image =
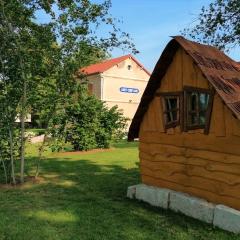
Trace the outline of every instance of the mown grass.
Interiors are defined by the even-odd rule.
[[[27,183],[21,187],[0,189],[0,239],[9,240],[48,240],[62,239],[101,240],[108,240],[164,239],[168,240],[179,239],[223,240],[232,239],[240,239],[240,237],[211,227],[211,226],[176,213],[155,208],[135,200],[129,200],[125,197],[127,186],[140,182],[138,163],[138,152],[136,143],[119,143],[112,151],[91,153],[76,155],[46,153],[46,157],[42,163],[41,181],[37,183]],[[36,160],[36,147],[29,147],[28,152],[28,167]]]

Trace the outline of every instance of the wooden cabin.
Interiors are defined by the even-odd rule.
[[[142,182],[147,185],[170,189],[202,198],[214,203],[221,204],[240,210],[240,68],[239,64],[214,47],[190,41],[180,36],[175,36],[167,45],[156,65],[141,99],[140,104],[132,121],[127,139],[132,140],[139,137],[139,145],[140,167]]]

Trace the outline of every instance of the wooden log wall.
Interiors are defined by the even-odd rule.
[[[141,174],[143,183],[147,184],[171,189],[188,193],[215,203],[221,203],[240,210],[240,121],[235,118],[217,94],[215,94],[211,119],[210,130],[208,135],[203,134],[203,130],[193,130],[186,132],[181,132],[180,127],[169,129],[165,132],[163,124],[162,109],[160,98],[156,96],[150,105],[141,125],[140,134],[140,145],[139,149]],[[210,89],[211,87],[191,58],[185,53],[183,49],[179,49],[174,58],[157,92],[172,92],[182,90],[184,85]]]

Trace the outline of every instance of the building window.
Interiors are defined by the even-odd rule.
[[[92,83],[88,83],[88,93],[89,95],[93,95],[93,84]]]
[[[131,67],[133,66],[129,65],[127,66],[128,70],[131,70],[133,68]]]
[[[163,114],[165,129],[175,127],[180,124],[180,99],[181,93],[179,92],[175,93],[161,93],[162,102],[163,108]]]
[[[184,87],[184,129],[185,131],[193,129],[204,129],[209,128],[210,108],[211,108],[212,96],[210,91],[206,89],[195,88],[191,87]]]

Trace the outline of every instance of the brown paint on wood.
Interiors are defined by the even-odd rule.
[[[215,96],[214,96],[212,109],[209,128],[209,133],[215,135],[215,127],[214,122],[215,124],[215,119],[214,114],[216,114],[216,111],[213,110],[216,108],[215,105]]]
[[[190,56],[183,52],[183,85],[192,86],[196,86],[197,81],[195,76],[196,74],[193,68],[193,62]]]
[[[142,142],[149,143],[159,143],[168,145],[172,145],[176,146],[185,147],[192,149],[206,150],[216,152],[240,155],[240,138],[236,136],[234,136],[223,138],[218,138],[211,134],[207,135],[206,135],[199,133],[191,134],[185,133],[185,132],[180,135],[174,134],[175,135],[170,135],[162,133],[151,132],[144,132],[141,137],[140,141]]]
[[[161,82],[161,86],[160,87],[161,91],[162,91],[165,92],[163,91],[167,92],[168,90],[168,82],[166,77],[167,73],[166,73]]]
[[[214,99],[215,91],[211,90],[209,97],[208,110],[207,108],[206,117],[206,122],[205,127],[203,133],[208,135],[209,133],[211,121],[212,116],[212,112]]]
[[[225,115],[223,102],[217,94],[215,94],[214,101],[213,109],[212,114],[213,114],[212,117],[214,120],[214,131],[216,136],[218,137],[222,137],[226,136],[225,116]]]
[[[174,78],[176,82],[176,91],[180,91],[182,90],[183,82],[183,66],[182,61],[183,49],[179,49],[176,54],[175,57],[176,61],[175,68],[175,78]]]
[[[155,112],[154,102],[153,101],[150,103],[150,107],[148,108],[147,115],[147,124],[146,129],[148,129],[150,131],[156,131],[157,129],[156,123]]]
[[[147,113],[146,113],[143,118],[143,119],[140,129],[139,138],[141,136],[143,132],[147,131],[147,121],[148,121],[147,117]]]
[[[162,112],[163,112],[162,108],[162,104],[160,102],[160,97],[155,97],[153,101],[154,115],[156,127],[156,130],[163,133],[164,131],[165,133],[163,121],[163,117]]]
[[[207,159],[199,158],[185,157],[187,156],[171,155],[172,156],[162,154],[158,154],[153,157],[150,154],[142,152],[140,155],[141,159],[143,159],[142,164],[142,166],[146,166],[145,165],[151,169],[160,169],[162,165],[162,163],[179,164],[195,167],[196,166],[204,168],[206,171],[219,173],[234,176],[234,180],[237,180],[236,176],[239,176],[240,168],[240,164],[225,163],[218,161],[210,161]]]
[[[166,76],[168,83],[168,90],[174,89],[176,91],[180,91],[182,88],[182,66],[181,61],[183,49],[179,49],[176,53],[170,66],[167,72]]]
[[[174,128],[170,128],[166,130],[166,133],[169,135],[174,135],[175,133]]]
[[[193,166],[187,165],[183,165],[175,163],[161,163],[161,169],[153,170],[145,166],[141,166],[141,173],[144,175],[150,176],[156,179],[163,179],[167,181],[171,181],[182,185],[213,192],[219,195],[229,196],[240,200],[239,192],[240,190],[240,181],[235,179],[237,178],[228,174],[223,175],[228,179],[224,181],[220,173],[212,173],[204,170],[200,167]],[[205,171],[209,174],[204,177]]]
[[[181,134],[182,130],[181,131],[181,126],[176,126],[175,129],[175,133],[177,134]]]
[[[214,162],[224,164],[229,164],[240,165],[240,156],[238,155],[219,152],[215,152],[206,150],[192,149],[188,147],[181,147],[170,145],[162,144],[158,144],[140,143],[139,148],[140,152],[140,156],[144,153],[149,155],[150,157],[151,155],[151,160],[154,161],[157,155],[158,158],[155,160],[157,161],[160,155],[164,157],[168,157],[170,158],[176,156],[183,156],[187,158],[196,159],[202,159],[208,161],[210,162],[208,163]],[[195,163],[193,160],[193,164]]]
[[[146,120],[145,131],[150,131],[151,133],[152,130],[151,125],[151,121],[152,119],[150,117],[150,108],[149,108],[146,114]]]
[[[171,89],[176,89],[175,80],[176,82],[175,77],[175,71],[176,59],[176,55],[175,55],[172,62],[169,67],[165,76],[165,77],[167,84],[168,88],[167,86],[167,91],[170,92],[171,92]]]
[[[239,199],[227,196],[222,196],[208,190],[205,190],[183,185],[180,183],[176,183],[174,182],[161,179],[156,179],[150,176],[142,175],[142,182],[148,185],[151,185],[170,189],[174,189],[174,190],[188,193],[198,197],[203,198],[211,202],[218,204],[224,203],[224,204],[237,209],[240,209],[240,203]]]
[[[195,71],[196,70],[197,86],[197,87],[202,88],[209,89],[209,84],[205,77],[203,75],[201,70],[197,67],[196,67]]]
[[[222,105],[224,106],[224,118],[225,119],[221,120],[225,122],[226,130],[226,136],[230,136],[230,138],[233,134],[232,116],[232,113],[231,112],[226,105]]]
[[[211,169],[207,167],[209,165],[202,165],[200,166],[192,164],[187,164],[187,159],[183,157],[182,158],[183,162],[169,162],[168,163],[167,158],[163,159],[160,159],[163,161],[159,162],[154,162],[154,164],[150,164],[152,162],[145,159],[144,158],[141,165],[141,169],[144,171],[146,169],[152,171],[154,176],[156,177],[160,176],[160,177],[165,175],[171,178],[175,175],[177,175],[181,174],[186,176],[187,177],[195,177],[202,178],[207,181],[214,181],[211,183],[223,183],[233,187],[240,187],[240,178],[237,178],[235,173],[232,173],[233,169],[229,168],[231,172],[227,172],[220,170],[216,171]],[[232,192],[232,188],[231,190],[227,189],[226,191],[228,191]]]
[[[237,118],[232,115],[232,131],[233,135],[238,136],[240,136],[240,122]]]
[[[181,191],[187,192],[196,196],[202,197],[210,201],[218,203],[222,203],[236,208],[236,201],[240,201],[240,156],[236,155],[219,152],[215,152],[206,150],[198,150],[189,148],[188,143],[186,146],[184,141],[178,141],[184,146],[175,146],[166,144],[152,143],[145,143],[141,142],[139,147],[140,151],[141,167],[141,174],[144,182],[145,176],[149,176],[152,180],[151,184],[155,186],[166,187],[174,190],[179,191],[179,188],[173,187],[177,184],[182,186]],[[208,196],[208,192],[214,195],[214,199]],[[162,181],[165,181],[166,185],[158,184]],[[203,194],[204,190],[207,194]],[[190,192],[189,189],[193,189]]]

